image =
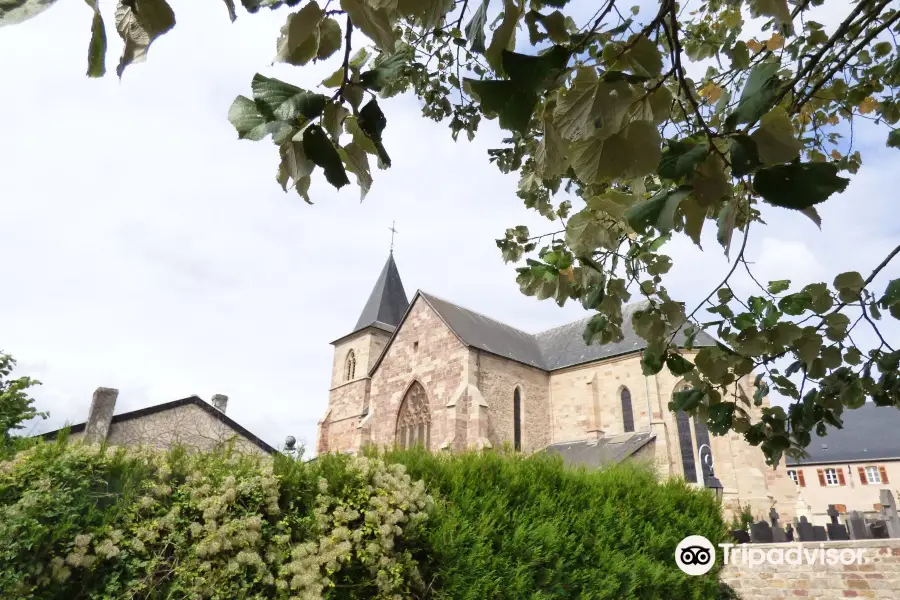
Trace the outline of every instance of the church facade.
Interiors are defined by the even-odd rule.
[[[797,494],[784,469],[772,470],[765,465],[761,451],[746,444],[738,433],[712,437],[703,424],[683,413],[674,415],[667,407],[673,393],[686,384],[665,369],[655,376],[644,377],[639,363],[645,342],[632,331],[630,314],[636,305],[626,307],[621,343],[587,346],[582,339],[586,319],[536,334],[530,334],[419,290],[408,300],[394,259],[391,253],[352,332],[334,341],[334,360],[327,412],[319,423],[317,452],[357,452],[367,444],[408,446],[420,443],[435,452],[499,447],[507,444],[520,452],[559,452],[567,462],[593,467],[629,459],[651,460],[661,477],[679,476],[703,486],[702,452],[711,452],[727,509],[750,504],[755,513],[765,514],[776,500],[783,519],[789,517]],[[752,398],[753,377],[746,377],[738,382]],[[716,343],[703,333],[693,345],[702,346]]]

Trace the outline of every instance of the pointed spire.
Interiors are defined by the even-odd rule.
[[[355,332],[376,322],[395,327],[399,324],[409,305],[397,267],[391,252],[383,268],[354,329]]]

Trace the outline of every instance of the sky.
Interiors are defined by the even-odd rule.
[[[129,66],[120,82],[113,72],[122,45],[113,30],[110,6],[104,8],[110,39],[107,77],[95,81],[84,76],[92,11],[82,3],[61,2],[29,22],[0,29],[0,113],[6,117],[0,142],[0,282],[0,348],[19,359],[16,373],[43,381],[32,395],[50,418],[30,424],[25,433],[38,433],[85,420],[93,390],[100,386],[119,388],[118,413],[193,395],[209,400],[216,392],[230,396],[227,414],[277,448],[289,434],[314,448],[317,422],[326,411],[334,340],[351,331],[389,252],[392,223],[396,221],[395,258],[409,298],[418,288],[534,333],[587,316],[580,305],[537,301],[519,293],[513,265],[504,265],[494,241],[508,227],[525,224],[538,234],[554,226],[526,208],[515,195],[517,176],[501,174],[486,158],[503,136],[493,121],[484,123],[475,141],[452,141],[448,127],[422,118],[415,97],[399,97],[381,103],[389,122],[383,138],[395,166],[374,173],[374,186],[362,204],[355,184],[337,193],[320,175],[314,178],[310,206],[274,182],[279,153],[272,143],[240,141],[225,115],[235,95],[246,94],[255,71],[313,89],[336,68],[333,62],[301,68],[272,64],[278,32],[288,10],[241,16],[231,25],[222,2],[173,2],[179,24],[150,48],[148,62]],[[765,226],[751,229],[747,255],[759,280],[829,281],[841,271],[859,270],[865,277],[900,240],[894,196],[900,185],[896,151],[884,146],[885,130],[857,125],[855,146],[863,152],[864,164],[846,191],[820,207],[822,231],[800,214],[764,205]],[[675,265],[663,283],[692,310],[730,268],[707,222],[702,251],[680,236],[668,246]],[[875,283],[875,291],[900,274],[900,260],[884,270]],[[883,332],[889,341],[900,340],[900,327],[888,317]],[[752,294],[752,283],[739,270],[733,285]],[[856,340],[866,347],[875,337],[862,331]]]

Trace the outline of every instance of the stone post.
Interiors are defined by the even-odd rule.
[[[84,438],[87,443],[101,443],[106,440],[112,420],[119,391],[113,388],[99,387],[94,391],[85,428]]]

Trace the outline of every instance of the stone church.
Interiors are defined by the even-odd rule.
[[[685,413],[673,414],[667,407],[673,393],[685,384],[665,369],[655,376],[645,378],[639,365],[644,341],[632,331],[630,315],[637,305],[626,306],[622,342],[587,346],[581,338],[587,319],[532,334],[419,290],[409,301],[391,252],[353,330],[333,342],[334,354],[328,409],[319,424],[317,452],[355,452],[367,444],[408,446],[420,443],[432,451],[495,448],[506,444],[521,452],[545,451],[561,454],[567,463],[595,467],[632,458],[652,461],[661,477],[683,476],[688,482],[705,483],[700,451],[711,452],[726,508],[750,503],[756,513],[765,514],[777,499],[782,518],[788,517],[796,494],[783,469],[775,471],[766,466],[761,451],[746,444],[738,434],[715,437]],[[713,345],[715,340],[701,332],[694,346]],[[753,378],[740,381],[752,398]]]

